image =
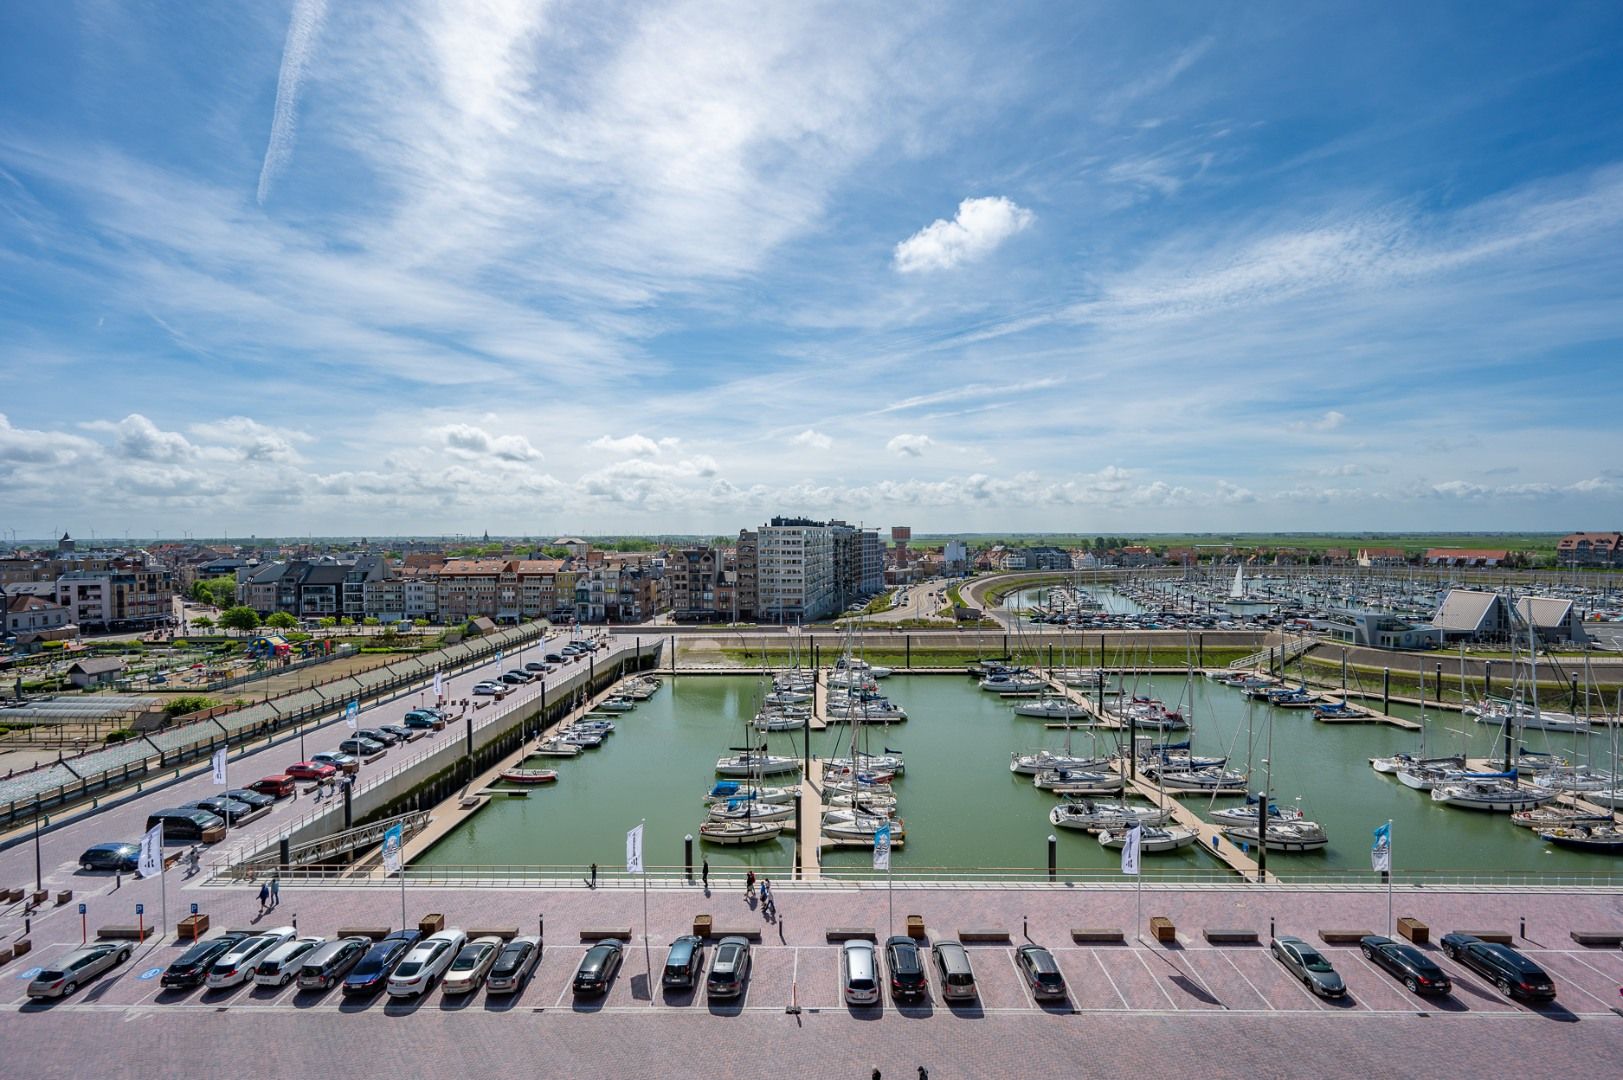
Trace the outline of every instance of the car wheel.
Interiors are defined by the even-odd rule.
[[[1510,982],[1503,978],[1496,980],[1496,987],[1502,995],[1508,998],[1512,996],[1512,988]]]
[[[121,949],[117,955],[116,962],[118,964],[127,963],[131,956],[131,950],[127,949]]]
[[[1280,959],[1281,953],[1279,947],[1276,945],[1271,945],[1270,950],[1271,954],[1276,960]]]
[[[88,862],[81,861],[80,865],[80,869],[87,872],[93,870],[92,865]]]
[[[1374,952],[1372,948],[1366,945],[1362,947],[1363,956],[1367,959],[1374,959]]]
[[[1446,943],[1443,947],[1444,953],[1451,959],[1458,960],[1459,956],[1458,949],[1454,946]]]
[[[73,981],[69,981],[63,986],[62,994],[64,997],[72,994],[77,988],[77,983]]]
[[[1419,989],[1417,982],[1413,977],[1410,977],[1405,980],[1405,986],[1408,991],[1412,993],[1418,993]]]

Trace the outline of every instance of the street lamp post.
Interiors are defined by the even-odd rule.
[[[40,838],[41,818],[41,803],[40,796],[36,795],[35,802],[34,825],[34,849],[36,868],[36,891],[43,891],[43,882]]]

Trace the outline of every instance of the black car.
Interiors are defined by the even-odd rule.
[[[576,994],[600,994],[606,992],[623,959],[623,944],[617,940],[610,939],[600,942],[589,949],[579,964],[573,982],[573,989]]]
[[[220,936],[196,943],[169,965],[160,978],[160,985],[166,989],[192,988],[202,984],[214,962],[238,942],[250,935],[244,931],[228,931]]]
[[[224,819],[228,825],[235,825],[238,820],[255,812],[255,808],[246,803],[221,796],[184,804],[183,808],[194,808],[206,811]]]
[[[565,658],[561,655],[557,653],[549,653],[544,656],[545,663],[556,664],[561,664],[565,662]]]
[[[131,872],[135,871],[138,865],[140,849],[139,844],[124,842],[95,845],[81,854],[79,864],[81,869],[89,871],[99,870]]]
[[[510,672],[500,675],[498,681],[510,685],[518,685],[526,683],[530,681],[529,676],[519,672]]]
[[[1445,954],[1488,979],[1503,995],[1534,1000],[1553,1000],[1556,996],[1556,989],[1550,976],[1534,962],[1508,946],[1484,941],[1472,935],[1460,933],[1450,933],[1442,937],[1440,944]]]
[[[248,789],[232,789],[224,793],[224,797],[239,802],[246,804],[253,809],[260,809],[274,806],[276,798]]]
[[[393,746],[401,740],[384,728],[368,728],[359,730],[355,733],[358,738],[370,740],[385,747]]]
[[[342,985],[342,993],[349,995],[373,994],[384,988],[395,968],[422,936],[421,931],[407,929],[394,932],[372,946],[345,978]]]
[[[407,715],[403,720],[403,725],[410,729],[420,731],[432,731],[444,727],[444,722],[435,716],[421,712],[414,712]]]
[[[400,725],[381,725],[378,730],[394,736],[399,743],[408,742],[418,737],[416,731],[409,727]]]
[[[704,939],[694,935],[683,935],[674,940],[668,952],[662,975],[662,983],[665,987],[678,988],[692,988],[696,986],[704,965]]]
[[[1056,961],[1047,949],[1034,944],[1020,946],[1016,953],[1016,963],[1034,997],[1039,999],[1048,998],[1064,998],[1067,992],[1064,980]]]
[[[1451,982],[1446,973],[1416,947],[1379,935],[1362,937],[1360,944],[1364,956],[1399,979],[1410,992],[1418,994],[1446,994],[1451,992]]]
[[[923,963],[917,945],[911,938],[904,936],[892,936],[885,942],[885,960],[893,998],[919,998],[927,992],[927,980]]]

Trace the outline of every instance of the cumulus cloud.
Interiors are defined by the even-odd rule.
[[[1328,410],[1315,419],[1292,422],[1288,428],[1294,432],[1329,432],[1339,429],[1345,424],[1347,417],[1341,412],[1334,410]]]
[[[812,429],[808,429],[793,437],[790,442],[794,445],[820,450],[829,450],[834,442],[830,436]]]
[[[230,448],[244,461],[297,462],[303,460],[294,445],[312,443],[315,437],[301,430],[273,428],[247,417],[238,415],[215,421],[192,424],[188,430],[198,438]]]
[[[115,435],[117,447],[124,457],[139,461],[160,462],[181,460],[195,456],[196,449],[181,433],[162,430],[144,415],[133,413],[118,421],[93,421],[82,425],[89,430],[110,432]]]
[[[894,454],[916,458],[922,456],[925,450],[934,444],[930,436],[919,434],[904,434],[897,434],[887,442],[886,449]]]
[[[902,273],[948,269],[980,259],[998,247],[1009,237],[1029,227],[1035,219],[1034,214],[1004,196],[965,199],[960,203],[953,221],[939,219],[896,245],[893,255],[894,267]]]
[[[538,461],[544,456],[525,437],[518,435],[493,435],[481,428],[466,424],[451,424],[434,429],[433,434],[447,451],[466,460],[487,459],[514,462]]]
[[[649,458],[656,457],[665,452],[674,450],[679,446],[680,439],[667,437],[657,441],[638,432],[623,437],[615,438],[605,435],[594,440],[589,444],[592,448],[633,457]]]

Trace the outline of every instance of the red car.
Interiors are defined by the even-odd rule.
[[[249,789],[274,798],[279,798],[292,795],[295,789],[295,778],[291,775],[285,773],[267,776],[249,785]]]
[[[302,761],[293,764],[286,769],[286,774],[289,778],[321,781],[332,778],[338,773],[334,766],[306,761]]]

